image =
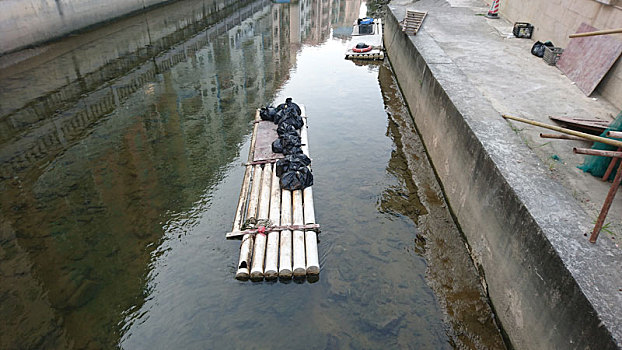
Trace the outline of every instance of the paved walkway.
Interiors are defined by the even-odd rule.
[[[611,121],[621,112],[597,94],[587,97],[556,67],[547,65],[543,60],[529,53],[534,40],[514,38],[512,34],[512,23],[503,18],[490,20],[484,17],[489,7],[479,0],[424,0],[420,1],[394,0],[389,4],[400,20],[407,9],[429,11],[420,31],[429,34],[464,73],[471,83],[493,106],[501,114],[507,114],[555,125],[548,117],[552,115],[585,118],[596,118]],[[591,147],[591,143],[578,141],[542,139],[538,134],[555,132],[523,123],[513,122],[513,128],[525,143],[539,158],[542,166],[578,200],[595,222],[611,184],[603,182],[590,174],[583,172],[576,167],[583,163],[584,156],[573,154],[572,147]],[[611,240],[622,249],[622,190],[614,200],[606,221],[606,225],[599,238]]]

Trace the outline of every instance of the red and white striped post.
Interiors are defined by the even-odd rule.
[[[499,17],[499,1],[501,0],[493,0],[493,3],[492,1],[491,6],[486,16],[487,18],[494,19],[498,19]]]

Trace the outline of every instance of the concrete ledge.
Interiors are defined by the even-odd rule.
[[[622,294],[619,290],[622,286],[622,252],[606,239],[594,245],[589,243],[583,233],[590,231],[592,220],[566,190],[548,176],[531,150],[526,147],[490,103],[471,84],[459,68],[423,29],[416,37],[407,37],[400,29],[397,18],[402,19],[406,9],[391,7],[385,21],[385,44],[393,69],[452,209],[469,243],[474,260],[484,270],[489,295],[499,318],[514,347],[518,349],[540,349],[547,348],[614,349],[622,346]]]

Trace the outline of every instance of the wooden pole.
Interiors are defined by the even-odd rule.
[[[253,251],[252,266],[250,276],[252,280],[259,280],[263,278],[264,272],[264,265],[267,237],[265,231],[256,233]],[[261,192],[259,201],[258,216],[257,214],[258,220],[267,220],[269,216],[271,192],[272,174],[271,164],[266,164],[263,169],[261,188]],[[263,226],[265,229],[265,223],[257,226]]]
[[[279,270],[279,277],[286,278],[292,278],[292,232],[289,230],[283,230],[280,234],[280,247]],[[290,190],[282,190],[281,209],[281,225],[292,225],[292,195]]]
[[[300,230],[293,230],[293,273],[295,277],[301,277],[306,275],[305,243],[305,238],[304,231]],[[294,225],[303,225],[304,219],[302,200],[302,190],[295,190],[293,193],[293,220]]]
[[[264,276],[267,279],[275,279],[278,275],[278,264],[279,241],[280,231],[272,231],[268,233]],[[271,223],[276,226],[280,225],[280,211],[281,205],[280,201],[281,197],[281,193],[279,179],[276,175],[275,169],[273,168],[272,177],[270,209],[270,213],[269,215]]]
[[[504,119],[509,119],[533,125],[568,134],[580,137],[586,139],[607,144],[618,147],[622,147],[622,141],[615,140],[580,132],[551,125],[531,120],[513,116],[507,115],[502,115]]]
[[[248,279],[250,276],[250,264],[252,253],[252,249],[254,241],[252,234],[245,234],[242,239],[240,250],[240,257],[238,265],[238,269],[236,275],[236,279]],[[257,218],[257,213],[262,173],[261,165],[255,165],[254,168],[253,179],[247,211],[247,220]]]
[[[319,258],[317,244],[317,232],[310,230],[306,230],[305,233],[306,263],[306,273],[309,275],[318,275],[320,270],[319,263]],[[303,200],[304,224],[315,224],[315,217],[314,208],[312,187],[308,187],[303,190]],[[305,118],[305,123],[301,131],[301,142],[306,145],[302,148],[305,155],[310,157],[308,143],[307,120]]]
[[[590,36],[605,35],[609,34],[622,33],[622,28],[621,28],[616,29],[602,30],[596,31],[580,33],[577,33],[569,35],[569,38],[586,37]]]

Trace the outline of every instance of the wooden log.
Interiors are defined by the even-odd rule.
[[[622,141],[615,140],[580,132],[543,123],[523,118],[506,115],[502,115],[503,118],[517,121],[541,127],[560,132],[580,137],[586,139],[603,143],[618,147],[622,147]]]
[[[569,35],[569,38],[585,37],[590,36],[605,35],[609,34],[622,33],[622,28],[618,28],[616,29],[602,30],[589,32],[579,33],[577,33]]]
[[[300,230],[294,230],[292,239],[293,241],[293,273],[295,277],[301,277],[306,275],[305,242],[305,238],[304,231]],[[304,219],[302,197],[302,190],[297,190],[292,192],[293,200],[292,198],[293,206],[293,221],[294,225],[303,225]]]
[[[275,279],[278,275],[278,263],[279,241],[280,231],[275,230],[268,233],[268,238],[267,243],[264,275],[266,279]],[[280,204],[281,193],[279,179],[276,175],[275,169],[273,169],[272,178],[270,208],[270,213],[269,215],[271,223],[276,226],[280,225],[280,214],[281,202]]]
[[[254,245],[250,277],[255,280],[262,279],[264,274],[264,265],[267,237],[265,231],[261,231],[256,234]],[[259,221],[264,221],[268,219],[270,206],[272,175],[271,164],[266,164],[263,169],[261,187],[261,192],[259,202],[258,214],[257,216]],[[263,225],[257,225],[265,228],[265,222]]]
[[[310,230],[305,230],[306,267],[306,273],[309,275],[318,275],[320,270],[319,265],[319,258],[317,244],[317,232]],[[308,187],[303,190],[303,200],[304,224],[315,224],[315,218],[312,187]],[[310,157],[308,144],[307,121],[305,118],[305,123],[301,131],[301,141],[305,146],[302,147],[304,154]]]
[[[248,279],[250,276],[250,265],[252,254],[252,249],[254,241],[252,234],[245,234],[243,237],[240,249],[240,256],[236,275],[236,279]],[[262,170],[259,164],[254,166],[253,181],[251,185],[251,190],[247,212],[246,219],[257,218],[257,211],[261,180]]]
[[[283,230],[280,234],[280,240],[279,277],[286,278],[292,278],[292,232],[289,230]],[[282,190],[281,195],[281,225],[291,225],[292,221],[292,195],[290,190]]]

